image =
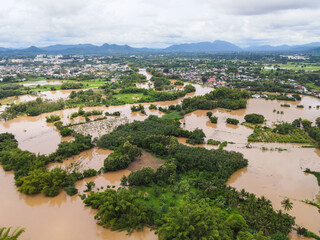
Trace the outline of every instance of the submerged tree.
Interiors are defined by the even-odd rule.
[[[286,212],[291,210],[293,208],[293,204],[290,200],[289,198],[285,198],[281,203],[281,204],[283,208]]]

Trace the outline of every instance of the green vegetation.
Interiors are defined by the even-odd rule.
[[[319,187],[320,185],[320,172],[311,171],[308,167],[304,172],[311,174],[313,174],[317,179]]]
[[[78,193],[78,189],[76,188],[74,184],[69,185],[67,188],[64,189],[69,196],[72,196]]]
[[[174,85],[179,86],[183,86],[184,84],[184,82],[180,80],[177,80],[174,84]]]
[[[42,98],[37,98],[36,100],[18,104],[14,104],[9,107],[1,114],[1,118],[5,120],[11,119],[16,117],[17,115],[26,113],[29,116],[37,116],[41,114],[42,113],[51,112],[64,109],[65,105],[64,101],[63,100],[59,100],[56,102],[48,101],[40,99]]]
[[[227,118],[226,121],[226,122],[230,124],[237,125],[239,124],[239,120],[231,118]]]
[[[144,105],[143,107],[140,103],[138,106],[133,105],[131,108],[131,111],[134,112],[140,111],[144,110]]]
[[[24,228],[18,228],[14,230],[14,231],[10,233],[11,229],[11,227],[7,228],[5,227],[1,227],[0,230],[0,240],[17,240],[19,237],[25,230]]]
[[[79,112],[75,112],[71,114],[70,119],[73,119],[79,116],[82,116],[86,118],[90,116],[93,116],[102,115],[102,111],[95,110],[91,111],[84,111],[82,107],[80,107],[78,111]]]
[[[313,238],[319,240],[320,240],[320,236],[319,236],[303,227],[298,227],[297,229],[297,233],[300,235],[307,237]]]
[[[269,142],[290,143],[305,143],[314,144],[313,138],[312,140],[305,131],[301,129],[293,129],[287,134],[279,134],[274,131],[278,128],[273,129],[266,127],[255,126],[253,134],[252,134],[248,137],[248,141],[255,142]]]
[[[305,201],[301,201],[303,202],[316,207],[318,208],[318,212],[320,213],[320,204],[317,203],[312,201],[306,200]]]
[[[7,84],[2,84],[4,85],[0,85],[0,99],[6,98],[8,97],[21,95],[25,93],[25,91],[23,91],[23,87],[21,85]]]
[[[73,132],[73,130],[67,127],[63,128],[60,132],[61,136],[66,137],[66,136],[70,136]]]
[[[115,149],[116,150],[112,153],[105,159],[104,164],[104,170],[105,172],[110,171],[114,171],[127,168],[132,161],[137,157],[141,156],[142,155],[142,151],[137,146],[133,145],[128,141],[127,141]]]
[[[79,172],[74,171],[70,173],[60,168],[55,168],[50,171],[46,170],[46,165],[51,162],[62,161],[62,159],[73,155],[78,154],[82,151],[92,148],[94,146],[91,142],[91,136],[83,136],[79,134],[74,134],[75,140],[70,142],[63,142],[59,144],[56,152],[49,155],[50,156],[41,155],[37,155],[33,153],[19,149],[17,142],[12,134],[4,133],[0,135],[0,141],[1,145],[0,150],[0,163],[5,171],[14,171],[15,184],[18,186],[18,190],[26,194],[34,194],[42,192],[47,196],[53,197],[59,193],[61,189],[71,186],[76,180],[83,179],[83,174]]]
[[[208,93],[203,96],[197,96],[189,98],[185,98],[182,102],[182,109],[186,111],[186,112],[190,112],[194,111],[198,109],[203,110],[210,110],[214,109],[218,107],[230,109],[234,110],[237,109],[246,108],[246,100],[251,95],[246,91],[241,91],[237,89],[230,89],[221,87],[214,90]]]
[[[150,110],[155,109],[153,110],[157,110],[157,106],[154,104],[150,104],[149,109]]]
[[[212,123],[217,123],[218,119],[218,117],[214,116],[212,118],[213,113],[211,112],[207,112],[207,115],[209,119],[211,122]]]
[[[131,104],[139,102],[139,101],[143,96],[143,94],[141,93],[128,93],[124,94],[118,94],[114,96],[112,101],[111,103],[113,106],[112,102],[113,103],[115,103],[117,102],[122,104],[118,104],[120,105],[125,104]],[[114,105],[119,105],[117,104],[114,104]]]
[[[211,123],[215,123],[215,125],[218,121],[218,117],[214,116],[213,117],[209,117]]]
[[[208,238],[212,236],[218,236],[222,239],[254,239],[259,236],[259,239],[270,239],[277,235],[285,236],[290,232],[295,219],[281,212],[277,212],[272,209],[271,202],[263,197],[259,198],[244,191],[238,192],[233,188],[225,186],[225,183],[234,172],[247,165],[247,161],[240,153],[217,150],[209,150],[199,147],[190,147],[179,143],[175,137],[187,137],[196,142],[203,142],[204,134],[199,128],[192,132],[181,129],[177,121],[162,119],[150,115],[145,121],[122,125],[109,134],[104,135],[97,140],[97,145],[114,149],[116,153],[112,160],[118,159],[121,163],[121,156],[127,159],[128,152],[133,152],[132,156],[138,156],[138,147],[164,158],[166,162],[155,170],[149,167],[135,172],[131,172],[129,176],[121,178],[121,184],[130,188],[107,189],[103,192],[91,192],[88,197],[83,200],[86,205],[99,210],[95,217],[100,225],[116,230],[129,230],[140,229],[144,226],[156,227],[160,239],[191,239]],[[127,163],[116,168],[125,168]],[[123,145],[127,145],[126,152]],[[109,167],[108,157],[106,161]]]
[[[222,142],[216,140],[210,139],[207,141],[207,144],[214,145],[218,145]]]
[[[262,124],[265,120],[264,116],[260,114],[247,114],[246,116],[245,114],[245,118],[244,116],[246,122],[254,124]]]
[[[46,122],[51,123],[58,121],[62,120],[61,119],[59,115],[51,115],[48,117],[46,117]]]
[[[284,107],[290,107],[290,104],[288,104],[284,103],[286,104],[282,104],[279,106]]]
[[[286,198],[281,201],[281,205],[285,211],[286,212],[292,210],[293,206],[293,204],[290,200],[289,198]]]
[[[184,117],[181,113],[176,111],[172,111],[172,112],[166,114],[162,117],[163,119],[178,120],[183,118]]]
[[[100,211],[96,214],[95,219],[97,219],[99,225],[108,228],[109,226],[112,230],[131,229],[138,229],[142,230],[144,225],[151,225],[153,222],[152,218],[151,209],[147,207],[145,203],[140,201],[137,195],[132,194],[132,190],[122,189],[117,190],[109,189],[105,190],[107,191],[91,194],[84,200],[85,206],[90,206],[94,209],[98,209]]]
[[[281,94],[277,95],[267,94],[267,98],[265,99],[274,100],[291,101],[301,100],[301,97],[297,94],[292,95],[294,96],[289,96],[286,94]],[[290,105],[288,104],[283,104],[287,106],[284,107],[290,107]]]
[[[66,82],[62,84],[61,87],[62,91],[64,89],[79,89],[83,88],[83,84],[81,83]]]

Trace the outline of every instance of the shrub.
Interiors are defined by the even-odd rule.
[[[239,120],[231,118],[227,118],[226,121],[226,122],[230,124],[237,125],[239,124]]]
[[[50,123],[58,121],[61,119],[60,116],[56,115],[51,115],[48,117],[46,117],[46,122]]]
[[[213,117],[209,117],[209,118],[212,124],[213,123],[217,123],[218,119],[218,117],[214,116]]]
[[[74,184],[70,185],[66,188],[64,189],[68,195],[72,196],[78,193],[78,189],[76,188]]]
[[[254,124],[259,124],[263,123],[265,119],[263,115],[259,114],[246,114],[248,115],[244,115],[246,116],[244,117],[247,123],[248,122]]]
[[[222,142],[216,140],[210,139],[207,141],[207,144],[214,145],[218,145]]]
[[[60,131],[60,133],[63,137],[68,136],[70,136],[73,132],[73,130],[69,128],[66,127],[64,128]]]

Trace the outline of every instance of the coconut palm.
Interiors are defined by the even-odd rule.
[[[11,227],[10,227],[6,229],[6,227],[2,227],[1,229],[0,227],[0,240],[17,240],[20,235],[25,231],[24,228],[19,228],[15,229],[12,233],[10,233]]]
[[[281,203],[282,206],[285,211],[288,211],[292,209],[293,208],[293,204],[290,200],[289,198],[285,198]]]

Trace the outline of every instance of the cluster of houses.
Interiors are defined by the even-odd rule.
[[[95,78],[106,78],[110,76],[111,72],[118,76],[123,72],[129,69],[127,65],[121,65],[117,63],[113,64],[109,64],[105,63],[102,57],[91,57],[87,58],[80,56],[72,56],[68,58],[65,58],[61,55],[54,56],[38,55],[34,58],[16,58],[5,60],[7,61],[2,60],[0,67],[0,81],[7,77],[13,78],[17,81],[25,81],[26,78],[20,76],[32,75],[37,76],[41,76],[60,79],[71,78],[76,78],[76,77],[89,75]]]

